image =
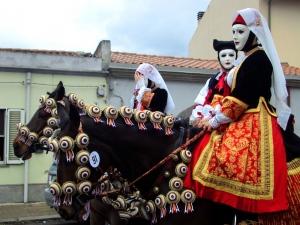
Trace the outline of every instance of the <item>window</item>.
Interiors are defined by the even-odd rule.
[[[13,145],[13,141],[17,134],[16,124],[24,122],[24,110],[16,109],[2,109],[4,108],[0,109],[0,164],[19,164],[23,162],[21,159],[17,158],[14,154]]]
[[[0,109],[0,161],[4,161],[4,157],[5,145],[4,146],[5,142],[5,132],[4,134],[5,130],[4,128],[5,120],[5,111],[4,109]]]

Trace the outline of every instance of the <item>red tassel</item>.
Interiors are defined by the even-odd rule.
[[[130,119],[131,118],[124,118],[125,124],[129,125],[130,126],[134,125]]]
[[[94,118],[95,123],[97,123],[104,122],[98,117],[96,118]]]
[[[66,156],[67,162],[72,162],[73,161],[75,156],[73,150],[71,149],[67,151],[66,152]]]
[[[185,204],[185,208],[184,213],[189,213],[194,211],[194,210],[192,202],[188,202]]]
[[[157,223],[156,211],[155,210],[152,214],[151,223],[153,224]]]
[[[166,210],[165,206],[161,208],[160,209],[160,218],[164,218],[166,215],[167,214],[167,210]]]
[[[84,206],[84,210],[85,212],[82,216],[83,221],[87,221],[87,220],[89,217],[91,212],[90,207],[90,201],[88,201]]]
[[[177,203],[171,203],[170,205],[170,209],[169,213],[174,214],[172,213],[176,213],[180,211],[178,206]]]
[[[141,130],[146,130],[147,129],[144,123],[142,122],[138,122],[138,128]]]
[[[63,205],[70,206],[72,205],[72,195],[70,194],[66,194],[64,198]]]
[[[50,113],[51,113],[51,108],[46,106],[44,109],[45,112]]]
[[[160,123],[157,123],[153,122],[153,126],[155,129],[162,130],[161,125],[160,127]]]
[[[92,194],[92,195],[96,196],[95,197],[99,195],[99,197],[102,192],[101,187],[99,183],[97,183],[95,188],[93,189]]]
[[[59,207],[61,204],[60,196],[59,195],[55,195],[54,197],[53,195],[53,202],[54,206]]]
[[[114,127],[116,127],[114,119],[110,118],[107,118],[107,125]]]
[[[173,133],[172,128],[168,127],[166,127],[165,130],[165,134],[168,135],[172,135]]]

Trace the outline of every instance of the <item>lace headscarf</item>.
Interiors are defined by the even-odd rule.
[[[168,95],[167,102],[165,109],[165,112],[168,114],[172,112],[174,110],[175,106],[173,99],[162,77],[158,70],[155,67],[148,63],[143,63],[135,70],[137,71],[144,75],[144,79],[148,79],[152,81],[156,84],[156,86],[167,91]]]

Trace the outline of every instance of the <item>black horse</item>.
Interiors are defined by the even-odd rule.
[[[88,134],[91,140],[90,146],[100,152],[101,159],[101,168],[103,171],[110,166],[119,169],[124,177],[130,182],[142,174],[166,156],[180,144],[183,134],[180,130],[184,130],[178,124],[173,127],[174,135],[165,135],[164,131],[154,129],[150,122],[145,122],[146,130],[140,130],[134,121],[134,126],[128,126],[119,115],[115,122],[116,127],[109,126],[105,123],[100,122],[96,123],[94,119],[86,115],[79,116],[79,110],[67,103],[65,107],[58,106],[60,121],[60,127],[64,130],[72,130],[76,131],[81,121],[83,131]],[[219,224],[215,220],[221,218],[222,211],[226,213],[226,207],[221,206],[205,200],[198,200],[194,202],[194,212],[187,214],[182,213],[168,214],[158,222],[162,224],[188,224],[203,224]],[[145,197],[156,197],[158,194],[153,192],[153,187],[158,180],[157,186],[161,190],[168,189],[168,179],[165,178],[166,170],[170,170],[170,166],[159,168],[148,175],[135,184]],[[51,113],[45,105],[40,107],[27,125],[28,130],[32,133],[36,133],[39,137],[47,124],[47,120],[51,117]],[[20,131],[14,142],[15,155],[24,159],[29,159],[32,152],[41,145],[34,139],[29,145],[22,141],[22,134]],[[50,93],[48,98],[54,99],[56,103],[64,99],[65,93],[62,83],[57,88],[54,92]],[[100,200],[96,200],[92,202],[92,207],[97,211],[96,216],[104,212],[105,216],[109,216],[110,210],[106,211],[108,207],[104,207]],[[64,214],[72,215],[77,209],[69,209]],[[66,170],[59,167],[58,177],[62,177],[61,171]],[[101,120],[105,121],[107,118],[102,115]],[[99,149],[99,143],[104,147]],[[97,210],[102,208],[101,213]],[[162,183],[163,187],[159,187]]]
[[[117,168],[121,171],[123,176],[132,181],[146,171],[171,152],[179,144],[178,140],[181,136],[179,130],[179,126],[173,127],[174,133],[172,136],[167,136],[162,132],[154,128],[150,122],[146,123],[147,130],[142,131],[136,126],[128,126],[120,116],[115,121],[116,127],[108,126],[105,122],[95,123],[95,120],[86,115],[80,116],[77,108],[68,103],[68,98],[64,107],[58,107],[59,115],[61,121],[60,128],[69,132],[78,130],[81,121],[83,130],[91,137],[91,147],[97,149],[104,160],[101,161],[101,169],[105,170],[106,167],[113,166]],[[159,224],[220,224],[229,223],[233,215],[231,208],[224,206],[215,204],[209,201],[197,199],[194,203],[194,213],[186,214],[182,213],[171,214],[167,214],[165,218],[159,220]],[[150,198],[157,195],[153,190],[153,186],[157,186],[161,190],[168,189],[167,179],[165,178],[166,172],[170,171],[176,162],[171,161],[164,167],[158,169],[135,184],[142,194]],[[94,208],[94,220],[100,221],[110,217],[110,224],[116,224],[113,220],[116,216],[113,210],[102,204],[101,200],[92,200],[92,208]],[[46,124],[47,119],[51,116],[41,107],[36,113],[30,122],[27,126],[31,132],[39,134]],[[31,153],[37,144],[26,145],[17,137],[14,144],[16,155],[25,159],[29,158]],[[56,102],[63,100],[65,95],[63,86],[59,84],[57,89],[48,96],[54,98]],[[108,118],[102,115],[101,120],[104,121]],[[98,150],[99,142],[103,147]],[[155,184],[158,180],[159,184]]]

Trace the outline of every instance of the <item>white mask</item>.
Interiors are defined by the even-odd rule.
[[[236,49],[240,51],[243,49],[248,39],[250,32],[249,28],[245,25],[240,24],[236,24],[232,26],[233,40],[235,44]]]
[[[234,66],[233,64],[236,58],[236,54],[235,50],[231,49],[224,49],[219,52],[219,59],[221,64],[224,69],[229,70]]]

